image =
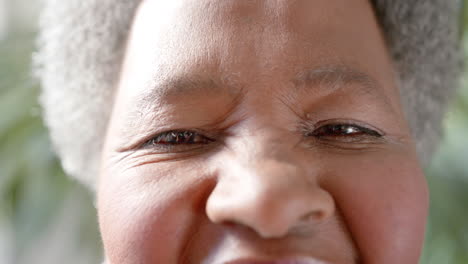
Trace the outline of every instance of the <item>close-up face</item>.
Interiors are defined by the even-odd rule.
[[[417,264],[423,241],[428,202],[426,185],[403,112],[394,68],[370,2],[365,0],[231,1],[166,1],[146,0],[141,3],[134,20],[116,93],[101,164],[97,197],[100,226],[107,263],[199,263],[214,264],[275,263],[336,264],[359,263],[392,264]]]

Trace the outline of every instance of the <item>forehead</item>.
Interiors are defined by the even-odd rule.
[[[167,87],[166,83],[193,78],[205,80],[224,80],[229,79],[230,83],[254,84],[258,86],[281,80],[292,80],[303,72],[324,68],[346,68],[366,73],[374,79],[385,83],[392,82],[391,68],[379,30],[370,5],[367,0],[356,0],[344,1],[340,0],[254,1],[154,1],[148,0],[143,2],[136,15],[125,61],[121,87],[131,87],[127,93],[136,94],[146,93],[156,87]],[[387,93],[394,93],[391,89],[384,87]]]

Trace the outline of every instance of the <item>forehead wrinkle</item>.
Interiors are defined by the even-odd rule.
[[[392,113],[396,113],[388,97],[384,93],[383,89],[377,80],[370,76],[370,75],[358,70],[342,65],[333,65],[329,66],[322,66],[317,68],[307,69],[300,72],[291,80],[295,88],[300,92],[311,92],[312,87],[326,92],[326,94],[331,94],[340,90],[347,88],[351,89],[355,92],[358,92],[373,96],[377,99],[383,101],[385,105]],[[356,84],[358,85],[351,88],[352,84]]]

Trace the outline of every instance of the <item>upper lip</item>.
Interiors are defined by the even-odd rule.
[[[293,257],[291,258],[269,259],[255,259],[245,258],[229,261],[222,264],[330,264],[314,258],[306,257]]]

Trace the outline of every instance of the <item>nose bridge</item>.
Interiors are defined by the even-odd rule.
[[[217,223],[230,222],[247,226],[254,230],[262,237],[280,237],[285,235],[291,230],[296,227],[307,225],[323,220],[334,212],[334,204],[330,195],[319,187],[312,168],[307,168],[306,163],[278,144],[274,147],[266,147],[256,151],[251,150],[249,154],[239,155],[233,155],[223,161],[223,168],[219,170],[219,182],[208,199],[207,208],[207,213],[211,220]]]
[[[311,186],[314,180],[299,163],[299,161],[295,163],[289,162],[284,155],[281,155],[277,153],[267,153],[266,157],[248,160],[248,163],[240,164],[243,173],[236,175],[240,181],[246,178],[250,178],[251,181],[256,183],[258,191],[266,195],[269,193],[284,193],[293,190],[298,190],[306,186]]]
[[[239,155],[234,154],[229,162],[230,171],[240,170],[239,172],[228,176],[230,172],[226,171],[227,177],[232,177],[240,181],[252,181],[257,183],[259,190],[263,190],[267,192],[283,192],[292,189],[298,189],[299,187],[312,186],[317,179],[312,167],[308,167],[303,155],[295,149],[293,140],[289,139],[287,133],[282,132],[278,132],[277,135],[271,135],[267,133],[258,133],[251,141],[258,142],[240,151]],[[250,144],[250,141],[245,143]]]
[[[258,193],[265,195],[272,193],[282,193],[289,190],[298,189],[308,186],[312,186],[316,179],[312,168],[308,168],[304,159],[301,155],[295,152],[292,142],[286,139],[288,137],[284,133],[280,133],[275,137],[266,133],[259,133],[255,136],[252,136],[252,140],[246,140],[244,149],[238,149],[238,153],[234,153],[226,160],[225,167],[226,169],[222,176],[228,178],[232,181],[250,183],[250,187],[255,187]],[[258,142],[256,144],[250,141]]]

